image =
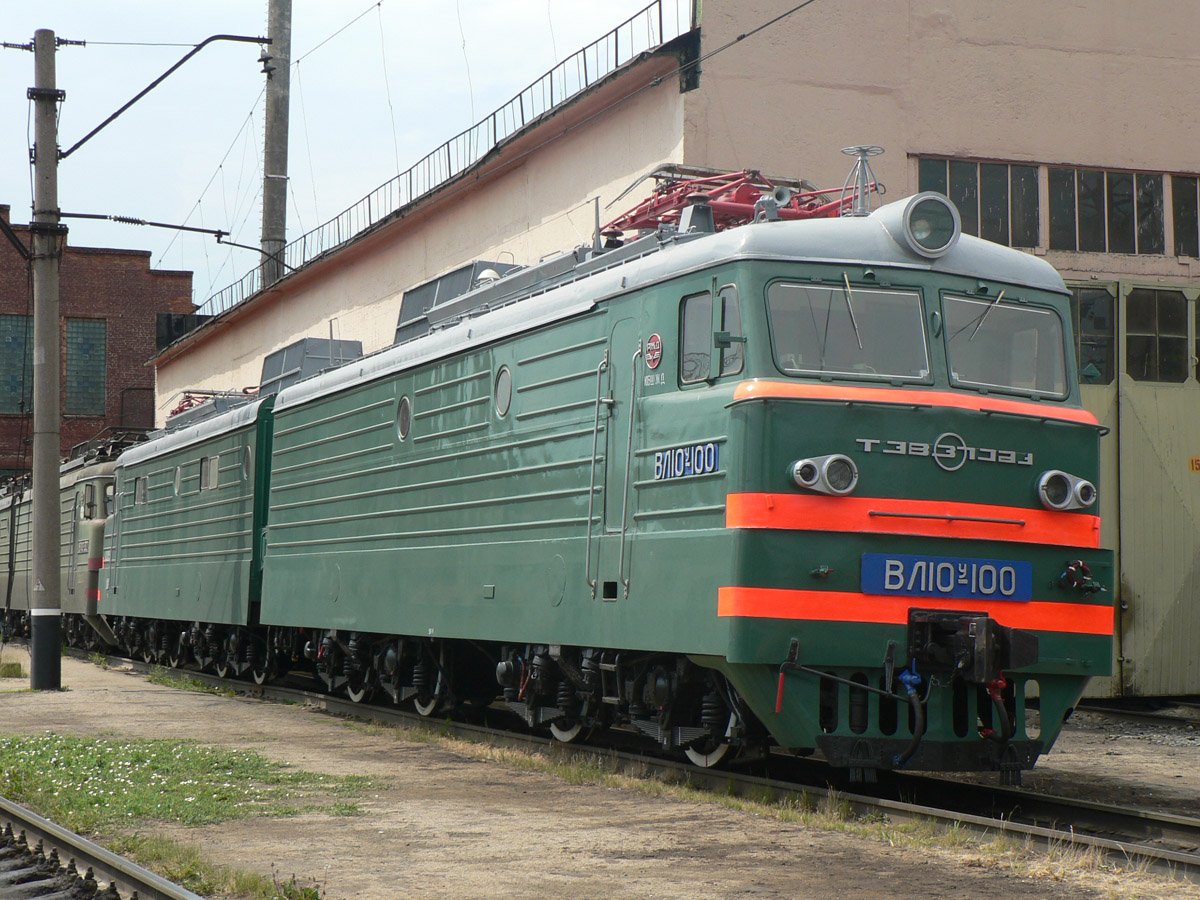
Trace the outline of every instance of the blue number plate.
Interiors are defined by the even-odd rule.
[[[861,568],[862,591],[867,594],[977,600],[1029,601],[1032,597],[1032,564],[1028,562],[1003,560],[896,554],[863,554]]]

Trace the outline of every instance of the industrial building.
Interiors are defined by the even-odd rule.
[[[63,414],[60,451],[65,458],[74,446],[119,429],[147,429],[154,425],[154,373],[148,363],[160,348],[194,323],[191,272],[151,269],[149,251],[70,246],[67,242],[62,256],[60,313],[62,338],[61,407]],[[10,223],[10,206],[0,204],[0,216],[14,240],[0,239],[0,478],[29,472],[31,463],[32,415],[32,288],[28,264],[19,248],[31,245],[28,225]]]
[[[1116,675],[1095,687],[1107,695],[1200,693],[1200,557],[1196,539],[1200,500],[1200,307],[1200,203],[1192,110],[1200,99],[1200,61],[1193,49],[1200,8],[1174,2],[1124,5],[1092,0],[1057,3],[930,0],[817,2],[795,12],[791,0],[662,0],[563,63],[510,102],[341,214],[287,246],[288,275],[264,288],[256,271],[204,304],[213,319],[157,356],[157,419],[187,389],[229,389],[257,383],[264,356],[308,336],[358,339],[369,353],[391,343],[405,290],[480,259],[521,264],[592,239],[596,201],[607,220],[648,194],[647,174],[670,165],[727,171],[748,168],[837,187],[852,164],[839,149],[868,142],[887,149],[873,164],[890,197],[936,189],[956,201],[966,231],[1046,257],[1072,286],[1083,401],[1103,422],[1103,543],[1117,552],[1120,576]]]

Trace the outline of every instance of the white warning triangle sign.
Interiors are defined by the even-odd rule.
[[[33,589],[34,592],[44,592],[45,588],[43,584],[40,579],[36,579]]]

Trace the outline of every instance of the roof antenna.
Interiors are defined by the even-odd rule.
[[[877,179],[868,160],[885,152],[882,147],[875,145],[857,145],[841,149],[843,154],[858,157],[843,186],[841,197],[843,216],[868,216],[871,210],[868,198],[871,193],[885,194],[886,189]],[[846,209],[848,199],[851,207]]]
[[[600,197],[597,195],[593,198],[594,202],[594,229],[592,249],[593,255],[598,255],[602,253],[604,248],[602,242],[600,212]]]

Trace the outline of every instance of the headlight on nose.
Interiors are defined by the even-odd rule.
[[[1037,493],[1042,504],[1048,509],[1059,510],[1085,509],[1095,505],[1097,494],[1095,486],[1089,481],[1059,470],[1048,470],[1040,476],[1037,487]]]
[[[834,495],[845,495],[851,493],[857,485],[859,475],[857,467],[853,460],[841,453],[798,460],[792,464],[790,472],[792,479],[798,486],[807,490]]]

